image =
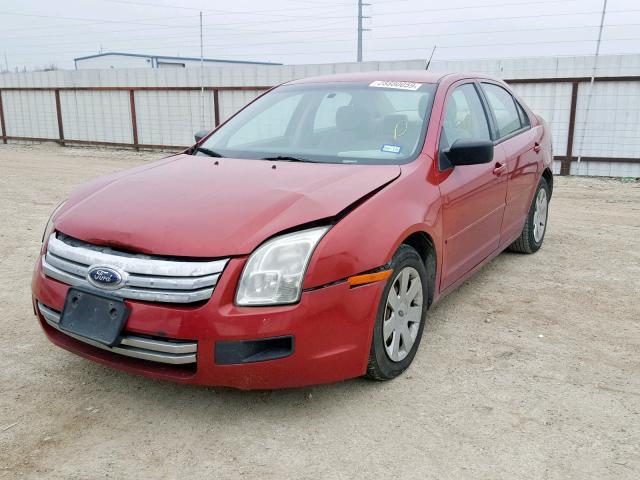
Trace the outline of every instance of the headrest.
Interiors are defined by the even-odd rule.
[[[351,105],[346,105],[338,108],[336,112],[336,127],[340,130],[347,130],[347,131],[356,129],[366,118],[366,112],[362,108]]]

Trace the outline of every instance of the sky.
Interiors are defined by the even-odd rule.
[[[265,61],[292,64],[356,61],[357,29],[357,0],[236,0],[230,1],[170,0],[3,0],[0,4],[0,66],[14,72],[15,68],[32,70],[53,64],[58,68],[74,69],[73,58],[106,51],[200,57],[199,11],[203,13],[203,43],[205,58]],[[436,45],[434,60],[581,55],[594,55],[604,0],[447,0],[365,0],[364,15],[363,60],[427,59]],[[640,53],[640,0],[608,0],[601,47],[601,54]]]

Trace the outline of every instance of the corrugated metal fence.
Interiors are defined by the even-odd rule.
[[[0,125],[2,142],[55,140],[63,145],[74,144],[179,149],[191,144],[193,132],[218,124],[266,89],[289,79],[320,74],[350,71],[420,68],[422,61],[291,66],[261,66],[206,69],[204,91],[199,86],[199,70],[127,70],[68,72],[57,72],[0,76]],[[554,135],[555,173],[566,174],[640,177],[640,61],[630,66],[628,57],[612,69],[612,58],[597,70],[586,62],[576,68],[575,59],[569,72],[579,74],[594,71],[598,74],[592,84],[590,75],[565,76],[569,70],[556,61],[554,69],[543,58],[522,69],[524,60],[503,61],[499,64],[486,63],[443,62],[433,65],[434,70],[499,72],[538,114],[550,123]],[[538,73],[540,77],[526,77],[527,73]],[[620,75],[625,69],[633,74]],[[612,72],[618,75],[601,75]]]

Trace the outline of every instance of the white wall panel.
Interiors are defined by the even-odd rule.
[[[551,83],[547,84],[514,84],[513,88],[516,92],[535,113],[543,117],[551,127],[554,150],[554,155],[566,155],[567,151],[567,141],[569,125],[570,110],[572,85],[565,83]]]
[[[50,91],[6,91],[2,93],[3,106],[7,135],[57,139],[59,137],[54,93]]]
[[[619,162],[606,162],[582,161],[580,162],[572,162],[570,173],[572,175],[592,176],[633,177],[640,177],[640,165],[638,164]]]
[[[201,98],[199,91],[139,91],[135,92],[139,144],[187,146],[193,144],[193,136],[195,132],[205,129],[212,129],[214,125],[213,104],[213,92],[204,91],[204,125],[202,121]]]
[[[220,111],[221,121],[225,120],[230,116],[263,92],[257,91],[224,91],[219,94]]]
[[[90,70],[39,72],[0,75],[0,87],[39,86],[149,86],[153,85],[174,86],[198,86],[200,82],[200,69],[149,69],[145,68],[107,69]],[[351,71],[424,69],[425,59],[399,61],[295,65],[231,65],[204,68],[205,84],[210,86],[255,85],[255,80],[259,79],[272,85],[295,78]],[[556,57],[488,59],[449,61],[434,60],[429,69],[434,71],[475,72],[491,74],[503,78],[537,78],[591,76],[594,71],[594,60],[592,56],[576,57]],[[597,76],[640,75],[640,55],[607,55],[599,57],[596,70]]]
[[[180,69],[157,69],[137,68],[42,72],[0,75],[0,87],[199,87],[204,78],[205,86],[271,86],[294,79],[335,73],[365,71],[424,69],[425,59],[397,61],[270,66],[266,65],[227,65],[219,67]],[[640,158],[640,82],[596,82],[588,109],[589,83],[580,84],[574,140],[574,155],[606,157]],[[430,67],[432,71],[477,72],[507,78],[588,77],[594,73],[598,76],[640,75],[640,55],[609,55],[600,57],[595,66],[593,57],[563,57],[484,59],[465,61],[433,61]],[[61,91],[61,104],[66,138],[131,143],[132,139],[128,92],[69,92]],[[146,144],[186,145],[192,143],[193,133],[201,128],[200,92],[170,92],[136,91],[136,103],[139,143]],[[53,91],[33,92],[3,91],[3,98],[8,135],[57,138],[58,132]],[[517,84],[513,87],[529,106],[550,124],[554,140],[554,154],[566,155],[571,91],[571,83],[549,84]],[[591,175],[615,175],[634,176],[639,166],[625,163],[574,162],[572,172]],[[225,119],[261,93],[257,91],[221,91],[219,96],[221,119]],[[205,92],[205,129],[213,126],[213,93]],[[554,171],[559,170],[559,165],[554,164]]]
[[[122,143],[133,143],[129,95],[127,91],[60,91],[61,107],[65,138],[76,140],[89,140]]]
[[[640,158],[640,82],[597,82],[592,85],[586,83],[580,84],[576,115],[576,128],[574,138],[574,155],[597,157],[615,157]]]

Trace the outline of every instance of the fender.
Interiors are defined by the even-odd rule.
[[[350,276],[375,269],[390,262],[399,245],[412,234],[418,232],[426,233],[432,239],[436,253],[436,264],[440,266],[441,222],[441,202],[439,190],[428,173],[432,170],[432,159],[423,153],[414,162],[401,166],[402,172],[399,178],[361,204],[333,226],[318,245],[308,268],[303,288],[310,289],[344,280]]]

